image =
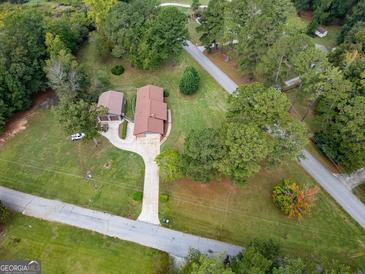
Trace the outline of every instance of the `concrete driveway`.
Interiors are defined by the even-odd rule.
[[[137,153],[143,158],[145,165],[144,187],[143,196],[142,211],[138,218],[138,220],[158,225],[160,224],[158,215],[159,197],[159,168],[155,161],[156,156],[160,153],[160,134],[147,134],[146,137],[141,137],[137,138],[133,135],[134,123],[130,122],[128,124],[126,140],[122,140],[119,136],[119,126],[122,121],[109,121],[109,131],[100,133],[105,137],[117,148]]]

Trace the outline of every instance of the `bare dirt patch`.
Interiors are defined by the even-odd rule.
[[[54,91],[49,89],[45,92],[38,94],[33,100],[31,108],[27,110],[19,112],[13,115],[8,121],[3,131],[0,136],[0,145],[4,144],[8,140],[13,137],[20,132],[26,129],[29,120],[38,108],[48,108],[50,103],[52,105],[55,100],[56,96]]]
[[[225,73],[235,82],[240,85],[241,84],[247,84],[255,82],[249,76],[244,74],[244,73],[239,71],[238,66],[234,60],[232,59],[228,60],[227,53],[223,51],[219,50],[213,50],[209,53],[205,50],[203,53],[217,66]]]

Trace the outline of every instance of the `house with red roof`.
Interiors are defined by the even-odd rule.
[[[143,137],[149,133],[156,133],[161,135],[161,138],[164,134],[165,130],[165,125],[168,118],[167,105],[164,101],[163,90],[162,88],[157,86],[151,85],[147,85],[142,87],[137,90],[136,104],[134,122],[134,135],[138,137]]]

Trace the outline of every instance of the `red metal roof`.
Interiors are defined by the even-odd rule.
[[[164,101],[163,93],[163,89],[160,87],[152,85],[147,85],[137,90],[137,94],[135,114],[135,118],[134,135],[137,135],[147,133],[158,133],[163,135],[164,131],[164,123],[167,119],[167,105]]]

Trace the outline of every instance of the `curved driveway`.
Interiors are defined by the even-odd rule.
[[[345,187],[344,183],[331,173],[305,149],[303,152],[305,159],[300,160],[299,162],[306,171],[328,192],[345,211],[365,229],[365,206],[350,190]],[[224,88],[227,92],[232,93],[238,86],[222,71],[203,54],[199,50],[195,45],[188,41],[188,45],[183,48]]]
[[[127,138],[123,141],[119,136],[119,126],[122,121],[109,121],[109,128],[107,132],[102,132],[102,135],[108,139],[114,146],[120,149],[134,152],[142,156],[145,164],[145,170],[143,194],[142,211],[138,218],[138,220],[158,225],[160,224],[158,215],[159,195],[159,169],[155,161],[156,156],[160,153],[160,134],[147,134],[147,136],[142,138],[137,138],[133,135],[134,123],[130,122],[128,123],[127,134]]]

